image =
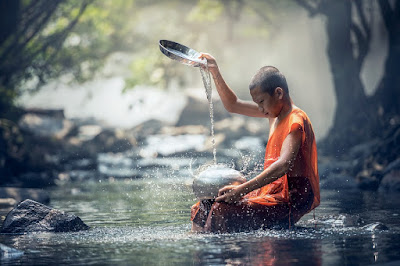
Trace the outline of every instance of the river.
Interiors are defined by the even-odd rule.
[[[382,193],[356,190],[321,190],[321,204],[315,212],[315,221],[312,213],[308,214],[291,230],[270,230],[231,234],[219,234],[198,235],[190,233],[190,207],[195,201],[190,186],[190,179],[181,177],[151,177],[139,179],[110,179],[72,183],[49,189],[52,199],[51,206],[77,215],[92,228],[87,231],[68,233],[38,233],[22,235],[0,235],[0,242],[11,247],[24,251],[24,255],[18,258],[1,261],[3,265],[176,265],[287,265],[291,264],[306,265],[373,265],[377,264],[400,265],[400,222],[399,196]],[[373,230],[371,224],[378,222],[385,224],[389,230]]]

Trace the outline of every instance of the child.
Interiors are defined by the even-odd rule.
[[[223,104],[227,111],[254,117],[268,118],[270,127],[268,144],[266,148],[264,168],[263,172],[243,184],[226,186],[219,190],[219,194],[215,201],[204,200],[193,205],[191,210],[192,232],[214,232],[219,233],[268,228],[275,226],[287,228],[294,224],[304,215],[319,205],[320,201],[319,186],[319,179],[317,167],[317,154],[315,138],[311,123],[306,113],[294,105],[290,97],[286,80],[283,74],[276,67],[268,66],[261,68],[251,80],[249,87],[253,102],[240,100],[225,82],[220,73],[215,58],[208,54],[203,53],[200,58],[207,59],[208,66]]]

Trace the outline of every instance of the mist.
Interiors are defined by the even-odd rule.
[[[291,96],[295,104],[307,112],[313,124],[317,140],[324,138],[332,125],[336,103],[331,73],[326,51],[327,41],[323,16],[309,17],[305,10],[299,7],[290,9],[278,15],[270,25],[256,18],[254,13],[245,11],[233,25],[232,37],[227,34],[227,17],[223,16],[214,23],[197,23],[191,32],[179,32],[180,36],[160,30],[160,22],[172,24],[166,28],[173,29],[174,20],[170,18],[189,11],[187,6],[175,7],[165,6],[162,12],[155,7],[149,7],[142,10],[139,17],[140,22],[136,30],[146,34],[154,53],[159,53],[158,39],[169,39],[182,43],[199,51],[210,53],[217,59],[221,72],[229,86],[243,99],[251,100],[248,90],[249,81],[258,69],[266,65],[274,65],[286,76]],[[170,66],[176,69],[179,75],[174,78],[186,81],[184,83],[172,82],[165,92],[154,87],[138,86],[122,94],[125,84],[126,70],[129,66],[129,60],[109,60],[104,71],[93,80],[81,85],[67,83],[60,79],[48,84],[34,95],[26,94],[19,99],[19,103],[26,107],[63,108],[67,117],[92,117],[104,121],[111,126],[130,128],[150,118],[162,120],[168,124],[174,124],[186,102],[186,98],[182,95],[184,90],[203,91],[203,86],[198,69],[175,63]],[[387,52],[387,37],[382,25],[381,19],[377,13],[372,35],[370,51],[363,66],[361,76],[367,94],[373,94],[382,75],[384,62]],[[219,100],[214,86],[213,100]],[[130,56],[133,57],[142,51],[133,51]],[[154,108],[146,102],[152,102],[159,108]],[[163,115],[167,109],[174,115]],[[204,108],[208,108],[204,93]]]

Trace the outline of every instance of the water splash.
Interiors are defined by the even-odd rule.
[[[211,132],[212,140],[213,152],[214,164],[217,164],[216,155],[216,146],[214,132],[214,123],[213,110],[212,95],[211,76],[208,68],[208,64],[206,62],[205,67],[206,68],[200,67],[200,71],[204,86],[208,102],[209,102],[209,107],[211,126]]]

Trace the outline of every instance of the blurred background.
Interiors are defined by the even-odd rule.
[[[171,265],[212,264],[269,265],[274,263],[316,265],[367,265],[387,263],[397,265],[399,260],[400,120],[400,0],[80,0],[0,0],[0,219],[3,229],[29,231],[31,227],[11,221],[13,215],[5,216],[24,199],[31,199],[80,217],[92,230],[74,233],[0,234],[0,264],[14,265],[107,264],[164,264]],[[193,176],[213,162],[213,153],[209,107],[199,69],[181,64],[166,57],[160,51],[158,43],[161,39],[171,40],[214,56],[226,81],[240,98],[251,100],[247,85],[258,69],[266,65],[276,66],[287,77],[291,98],[310,116],[317,140],[321,198],[321,204],[313,214],[306,214],[293,230],[270,230],[230,235],[190,235],[190,208],[197,200],[192,192]],[[264,154],[269,132],[267,120],[230,114],[224,109],[214,88],[213,98],[217,162],[241,171],[248,180],[263,170]],[[2,260],[4,256],[13,256],[8,246],[21,250],[13,261]],[[34,218],[38,212],[28,211]]]
[[[225,80],[241,98],[250,100],[247,83],[261,66],[274,65],[285,74],[289,84],[290,93],[295,104],[307,112],[313,124],[324,170],[324,162],[331,165],[333,159],[353,163],[333,167],[355,179],[360,186],[377,189],[392,163],[398,166],[400,85],[398,72],[400,61],[400,1],[367,0],[341,1],[314,0],[280,1],[235,0],[161,1],[154,0],[80,1],[57,0],[51,1],[4,1],[0,1],[0,137],[1,145],[0,160],[1,184],[26,184],[24,174],[34,172],[47,173],[42,185],[47,184],[48,179],[58,179],[68,163],[89,158],[88,165],[99,168],[97,153],[102,152],[122,152],[138,148],[137,154],[150,156],[139,147],[150,142],[146,137],[150,135],[182,135],[199,134],[206,138],[201,151],[209,150],[208,137],[210,133],[209,126],[208,107],[199,70],[171,60],[160,53],[157,41],[164,39],[176,41],[199,51],[210,53],[216,58]],[[214,90],[217,147],[223,148],[236,148],[234,141],[246,136],[253,137],[252,143],[266,143],[268,132],[266,121],[249,119],[226,113]],[[152,151],[151,156],[156,157],[161,153]]]

